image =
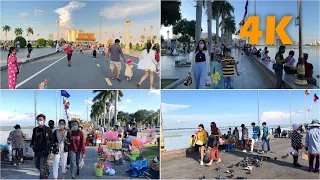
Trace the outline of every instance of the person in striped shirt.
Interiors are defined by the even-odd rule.
[[[230,49],[226,48],[225,52],[225,56],[223,60],[221,61],[223,68],[224,86],[225,89],[233,89],[234,87],[234,82],[233,84],[235,73],[234,71],[235,69],[238,76],[240,75],[238,71],[237,64],[235,61],[235,59],[229,54],[231,53]]]

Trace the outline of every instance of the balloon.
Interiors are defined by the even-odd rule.
[[[113,132],[112,131],[108,131],[104,133],[104,137],[108,140],[114,140],[118,138],[118,132],[117,131]]]
[[[154,133],[155,131],[152,129],[148,129],[149,134],[150,133]]]
[[[139,140],[137,139],[133,139],[135,140],[132,140],[131,144],[136,147],[139,146]]]
[[[145,144],[149,144],[152,140],[151,138],[147,138],[145,142]]]

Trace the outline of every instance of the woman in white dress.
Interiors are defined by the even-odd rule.
[[[144,75],[142,76],[140,81],[137,86],[140,87],[142,82],[148,77],[149,71],[150,73],[150,89],[155,89],[153,86],[153,80],[154,74],[153,74],[156,69],[157,61],[156,63],[155,56],[155,51],[151,49],[152,45],[150,42],[148,43],[147,44],[147,49],[143,50],[139,59],[138,68],[139,69],[141,69],[145,71]]]

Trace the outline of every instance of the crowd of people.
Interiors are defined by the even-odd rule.
[[[241,130],[242,134],[239,138],[239,131],[236,126],[233,131],[230,127],[227,134],[223,134],[217,126],[215,122],[211,122],[210,127],[211,131],[209,134],[205,129],[204,124],[199,124],[198,129],[195,133],[195,135],[192,135],[190,139],[190,147],[195,147],[199,151],[200,157],[200,165],[204,165],[205,151],[210,151],[210,161],[205,165],[211,166],[214,160],[218,163],[222,162],[222,160],[219,151],[222,149],[218,146],[232,146],[232,148],[238,148],[244,152],[248,152],[247,151],[246,147],[250,146],[250,153],[254,153],[254,145],[261,141],[261,151],[256,151],[261,154],[270,153],[271,148],[270,145],[270,139],[272,134],[277,133],[281,133],[281,129],[280,126],[274,130],[269,128],[265,122],[262,123],[262,129],[253,122],[251,123],[252,129],[251,137],[249,136],[249,132],[247,127],[243,124],[241,126]],[[311,124],[305,127],[307,131],[304,146],[302,142],[303,125],[293,124],[291,134],[291,146],[293,149],[292,153],[293,159],[293,165],[296,167],[302,167],[298,162],[298,153],[303,147],[309,155],[309,170],[319,174],[320,137],[320,124],[318,120],[312,120]],[[268,147],[265,150],[265,144]]]

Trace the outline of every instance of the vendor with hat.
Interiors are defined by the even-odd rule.
[[[307,133],[305,141],[305,147],[306,151],[308,151],[310,155],[309,162],[309,172],[314,171],[312,172],[319,173],[319,165],[320,147],[320,125],[318,120],[314,119],[309,126],[310,126],[310,130]],[[315,166],[315,168],[313,168],[313,163],[314,159],[316,159]]]
[[[138,130],[136,126],[136,122],[134,121],[130,124],[132,124],[132,126],[131,130],[128,130],[128,135],[137,137]]]
[[[116,122],[115,125],[115,129],[114,130],[118,132],[118,135],[121,135],[122,139],[123,137],[123,129],[121,127],[121,123],[120,122]]]

